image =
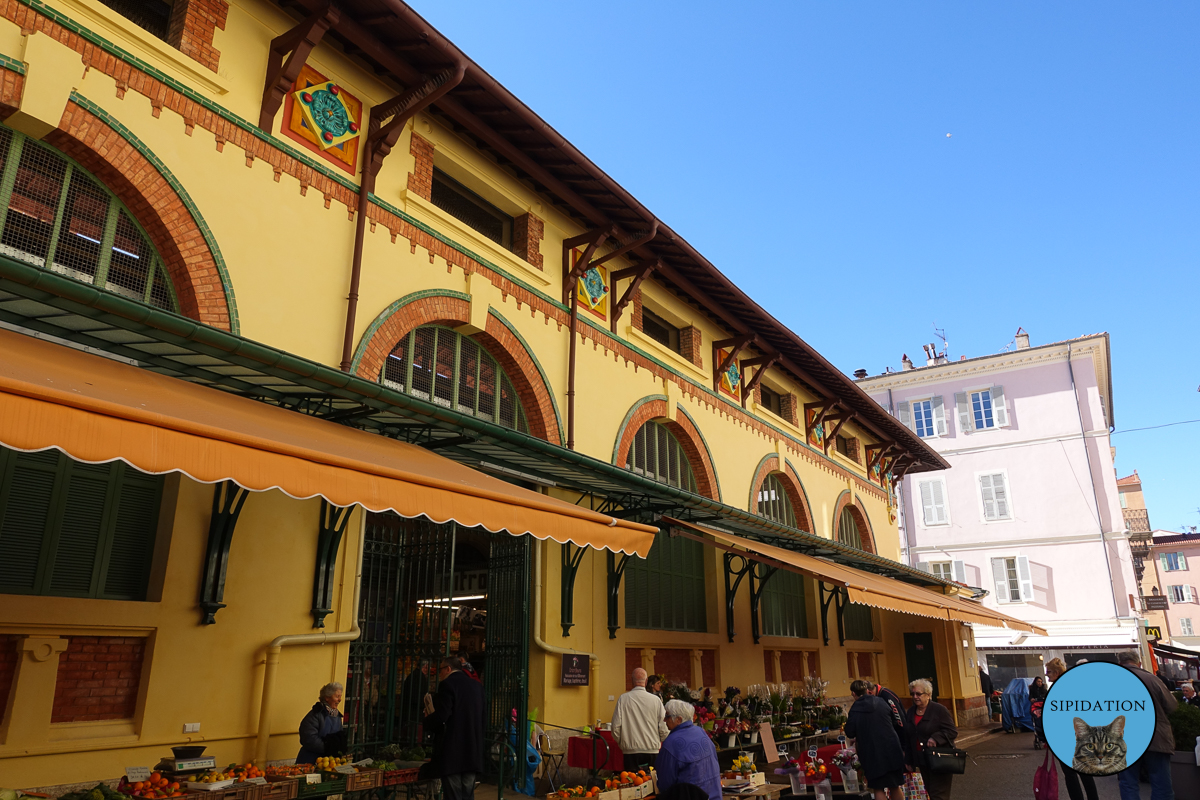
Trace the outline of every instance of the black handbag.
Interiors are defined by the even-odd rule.
[[[935,773],[952,774],[965,774],[967,751],[950,746],[931,748],[926,750],[930,771]]]

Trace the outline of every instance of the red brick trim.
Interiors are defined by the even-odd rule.
[[[800,404],[798,398],[793,394],[787,393],[781,396],[780,405],[780,414],[783,419],[793,425],[799,425],[799,418],[798,409]],[[761,403],[761,391],[759,397]]]
[[[512,240],[514,253],[539,270],[543,270],[543,257],[540,251],[540,245],[544,235],[544,222],[532,213],[527,212],[515,218],[513,224]]]
[[[631,324],[636,329],[644,332],[642,293],[640,289],[634,294],[631,300]]]
[[[780,460],[776,454],[765,459],[758,468],[751,482],[751,512],[757,513],[759,488],[768,475],[775,473],[779,475],[780,481],[791,504],[797,520],[797,526],[804,531],[813,532],[812,515],[799,478],[789,463],[785,465],[786,469],[780,469]]]
[[[3,722],[9,696],[14,679],[18,662],[19,652],[16,647],[18,636],[9,634],[0,634],[0,722]]]
[[[641,404],[627,420],[616,453],[616,465],[623,466],[627,463],[630,448],[635,435],[646,423],[655,420],[665,425],[677,438],[692,467],[697,483],[698,493],[706,497],[719,500],[715,470],[701,437],[689,418],[682,411],[677,409],[676,419],[670,420],[667,400],[655,399]]]
[[[60,657],[54,696],[51,723],[75,722],[133,718],[136,708],[140,681],[146,649],[146,639],[142,637],[96,637],[78,636],[70,637],[67,649]]]
[[[703,368],[702,344],[702,334],[699,328],[692,326],[680,330],[679,338],[681,355],[690,362],[699,367]]]
[[[863,510],[854,502],[848,491],[844,491],[839,497],[835,507],[832,519],[831,538],[836,541],[841,517],[844,509],[849,509],[857,524],[862,541],[864,551],[871,553],[877,553],[873,532],[869,520]]]
[[[161,173],[126,139],[89,111],[71,102],[67,106],[59,128],[46,136],[45,141],[80,163],[116,194],[146,231],[167,267],[184,315],[216,327],[230,329],[230,316],[223,285],[215,262],[202,233],[189,210]]]
[[[560,444],[558,425],[551,396],[532,357],[508,328],[493,315],[489,314],[486,331],[470,336],[501,364],[521,399],[532,435],[555,444]],[[365,347],[356,374],[366,380],[379,381],[385,359],[400,340],[413,329],[427,325],[443,325],[454,328],[470,321],[470,306],[468,301],[452,297],[434,296],[415,300],[401,307],[379,326]]]
[[[408,190],[427,200],[431,199],[433,165],[435,148],[433,144],[419,135],[414,131],[411,135],[410,153],[415,159],[413,172],[409,173],[407,184]]]
[[[220,52],[213,45],[216,29],[225,29],[229,5],[225,0],[175,0],[172,6],[167,42],[216,73],[219,68]]]
[[[358,193],[308,166],[290,151],[268,143],[102,49],[15,0],[0,0],[3,16],[25,30],[40,30],[81,54],[86,65],[115,79],[119,98],[130,89],[150,99],[156,117],[165,108],[181,116],[187,133],[198,127],[213,134],[219,151],[229,145],[245,153],[248,166],[259,158],[272,165],[276,182],[285,174],[297,180],[302,195],[312,188],[324,194],[326,209],[336,200],[352,218],[358,202]],[[387,228],[394,243],[399,236],[408,242],[413,253],[419,247],[427,251],[431,263],[441,257],[449,271],[456,267],[468,274],[479,272],[500,290],[504,302],[512,295],[519,309],[527,303],[532,314],[541,314],[561,328],[568,322],[568,314],[560,308],[390,212],[371,203],[367,213],[372,233],[380,223]],[[780,438],[780,433],[725,398],[718,398],[684,380],[604,332],[582,325],[581,338],[637,369],[648,369],[656,379],[675,381],[685,396],[692,396],[710,411],[716,411],[770,441]],[[843,480],[852,480],[861,492],[884,501],[884,491],[794,438],[784,439],[790,453]],[[641,296],[634,300],[634,323],[640,329]],[[6,77],[2,91],[15,91],[16,85]]]

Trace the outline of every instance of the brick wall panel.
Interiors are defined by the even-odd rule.
[[[434,151],[434,145],[413,131],[411,135],[410,153],[415,159],[414,169],[408,176],[408,190],[427,200],[431,199]]]
[[[544,236],[544,225],[543,221],[531,213],[526,213],[514,218],[512,235],[513,249],[515,254],[540,270],[543,270],[543,257],[540,251],[540,244]]]
[[[68,637],[68,648],[60,657],[51,719],[52,723],[74,722],[132,718],[136,708],[138,691],[145,653],[146,639],[135,637],[78,637]]]

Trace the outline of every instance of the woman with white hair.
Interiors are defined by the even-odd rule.
[[[296,759],[296,764],[313,764],[318,757],[340,754],[346,745],[346,735],[343,730],[342,715],[338,708],[343,698],[344,688],[340,682],[331,682],[322,687],[319,692],[319,699],[301,721],[299,731],[301,748]]]
[[[710,800],[722,800],[722,789],[720,779],[720,770],[715,747],[705,731],[693,724],[694,706],[679,699],[672,699],[665,704],[665,722],[670,732],[662,744],[656,763],[658,793],[663,794],[678,784],[690,784],[698,787],[705,792]]]
[[[917,679],[908,684],[913,703],[908,712],[906,759],[909,765],[920,770],[930,800],[950,800],[953,774],[932,772],[929,768],[928,749],[933,748],[948,747],[953,745],[958,733],[949,711],[942,705],[932,701],[933,686],[927,679]]]

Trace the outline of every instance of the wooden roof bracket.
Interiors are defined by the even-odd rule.
[[[563,273],[562,302],[567,305],[572,305],[571,298],[574,294],[576,281],[584,274],[590,261],[596,250],[613,233],[615,226],[611,223],[607,225],[564,240],[562,244],[562,265]],[[570,253],[573,248],[586,245],[586,249],[573,266],[570,261]]]
[[[841,413],[831,417],[827,417],[825,421],[836,421],[835,428],[823,439],[823,450],[827,456],[831,442],[835,441],[838,434],[846,422],[857,418],[857,414],[853,412],[843,411]]]
[[[661,260],[643,261],[632,267],[617,271],[611,274],[610,281],[614,289],[619,281],[628,278],[633,279],[619,300],[613,307],[610,326],[612,333],[616,334],[618,321],[624,310],[639,290],[642,283],[653,272],[661,266]]]
[[[751,343],[755,337],[752,333],[736,337],[712,342],[712,359],[715,366],[713,391],[719,391],[720,376],[725,373],[743,349]],[[731,351],[723,358],[719,359],[719,351],[727,346]]]
[[[743,382],[741,394],[741,407],[746,408],[747,399],[758,385],[766,371],[772,367],[780,358],[779,354],[768,355],[740,361],[740,369],[744,379],[747,369],[757,367],[753,377],[748,381]]]
[[[824,422],[829,413],[840,406],[840,401],[827,398],[824,398],[816,402],[804,404],[804,423],[806,439],[810,438],[813,431]],[[810,409],[817,411],[816,416],[810,421],[808,417]]]
[[[865,449],[868,461],[867,466],[868,473],[876,464],[880,463],[885,456],[898,446],[892,441],[885,441],[878,444],[867,445]]]
[[[340,21],[341,11],[329,1],[325,0],[303,21],[271,42],[258,125],[264,133],[272,133],[274,117],[297,79],[313,49],[321,42],[326,32]]]

